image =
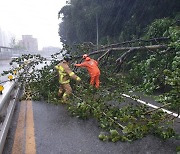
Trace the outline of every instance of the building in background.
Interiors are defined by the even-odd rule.
[[[0,27],[0,46],[3,46],[3,35],[2,37],[3,33],[1,29]]]
[[[38,42],[36,38],[32,38],[34,37],[31,35],[22,35],[22,40],[19,41],[20,46],[30,52],[37,52],[38,50]]]
[[[0,46],[7,47],[11,47],[12,40],[14,36],[11,32],[7,31],[4,31],[0,26]]]

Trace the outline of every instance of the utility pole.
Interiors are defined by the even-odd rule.
[[[98,17],[96,12],[96,27],[97,39],[97,50],[98,52],[99,40],[99,36],[98,23]]]

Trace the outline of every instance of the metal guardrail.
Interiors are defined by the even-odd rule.
[[[11,80],[9,81],[7,81],[3,86],[4,89],[0,95],[0,120],[2,116],[3,121],[0,125],[0,154],[4,151],[3,150],[5,142],[9,128],[12,118],[16,104],[17,99],[19,95],[21,85],[23,84],[21,82],[20,85],[17,85],[19,75],[24,73],[24,72],[29,70],[30,68],[29,69],[28,65],[30,62],[24,64],[26,65],[23,71],[19,70],[17,75],[14,76],[10,75],[7,77]],[[5,119],[4,116],[4,112],[5,114]]]
[[[11,81],[9,81],[4,84],[4,88],[3,92],[0,96],[0,116],[3,121],[1,122],[0,131],[0,153],[2,153],[4,146],[7,135],[11,121],[14,110],[19,93],[20,89],[20,86],[17,86],[17,81],[15,80]]]
[[[14,49],[10,47],[0,46],[0,48],[9,49]]]
[[[4,89],[2,95],[0,95],[0,112],[1,112],[4,105],[9,97],[11,92],[15,85],[15,82],[13,81],[9,81],[4,84]]]

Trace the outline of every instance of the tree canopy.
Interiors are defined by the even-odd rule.
[[[62,21],[59,26],[59,33],[62,42],[67,44],[72,45],[77,43],[90,42],[96,43],[96,36],[97,24],[99,29],[99,39],[101,44],[117,42],[121,41],[130,40],[142,36],[148,24],[152,23],[155,19],[168,18],[173,18],[177,17],[180,12],[180,0],[150,0],[152,1],[146,0],[84,0],[71,0],[71,3],[63,7],[59,12],[62,17]]]

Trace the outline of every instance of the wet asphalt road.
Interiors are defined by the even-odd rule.
[[[135,141],[131,143],[125,142],[119,142],[115,143],[109,142],[103,142],[98,139],[98,135],[102,130],[98,126],[95,120],[91,119],[87,120],[82,120],[75,117],[71,117],[67,111],[65,105],[58,105],[48,104],[44,102],[33,102],[34,122],[35,132],[35,136],[36,148],[37,154],[80,154],[78,153],[87,154],[176,154],[176,147],[180,144],[179,140],[170,139],[166,141],[164,141],[156,137],[152,136],[148,136],[142,139]],[[17,124],[17,120],[19,108],[19,102],[15,110],[15,114],[12,122],[10,130],[8,134],[8,138],[5,144],[5,148],[3,154],[10,154],[12,149],[13,139],[15,129]]]

